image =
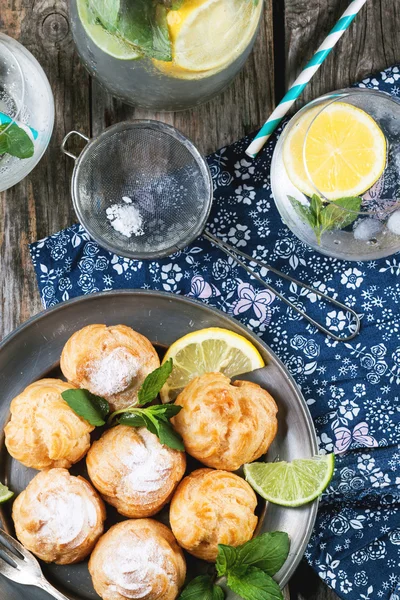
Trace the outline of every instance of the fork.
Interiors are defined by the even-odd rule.
[[[20,584],[36,586],[42,589],[58,600],[71,600],[60,592],[47,581],[43,574],[39,563],[32,553],[27,550],[16,540],[5,532],[4,530],[0,529],[0,573],[9,579]],[[14,550],[10,550],[8,546],[4,543],[4,539],[6,543]]]

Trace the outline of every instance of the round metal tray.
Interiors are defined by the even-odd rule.
[[[128,291],[122,290],[78,298],[59,305],[32,318],[3,340],[0,346],[0,414],[1,432],[9,417],[9,405],[12,399],[30,383],[45,376],[60,376],[59,359],[64,345],[73,332],[91,323],[126,324],[148,337],[161,353],[178,338],[193,330],[214,326],[227,328],[247,337],[259,350],[267,364],[265,368],[246,375],[246,379],[257,382],[271,392],[279,407],[279,422],[278,433],[268,453],[268,459],[290,460],[297,457],[307,457],[318,453],[316,436],[311,417],[304,399],[288,371],[271,350],[256,336],[233,319],[220,312],[194,300],[166,293],[137,290]],[[281,530],[289,534],[291,541],[290,555],[276,578],[282,586],[287,583],[302,557],[311,534],[317,511],[317,502],[295,509],[288,509],[270,504],[266,507],[260,502],[260,524],[258,532]],[[75,600],[91,600],[99,598],[93,589],[87,567],[87,561],[76,565],[62,566],[41,564],[45,575],[60,590]],[[0,478],[18,495],[37,472],[23,466],[8,455],[1,439]],[[0,597],[10,600],[47,600],[49,595],[39,589],[17,585],[0,575]],[[1,507],[0,512],[3,527],[13,535],[10,501]],[[72,473],[84,473],[82,460],[80,465],[73,466]],[[111,509],[108,523],[121,519]],[[237,597],[229,591],[228,600]]]

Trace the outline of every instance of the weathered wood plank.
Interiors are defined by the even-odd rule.
[[[398,34],[400,26],[400,5],[398,0],[373,0],[364,6],[349,29],[344,35],[305,90],[297,106],[313,99],[324,93],[345,87],[366,76],[400,61],[400,38]],[[286,84],[290,85],[349,4],[348,0],[308,0],[306,9],[304,0],[285,0],[286,44]]]
[[[38,165],[26,179],[11,189],[0,194],[0,301],[1,305],[0,326],[0,338],[42,308],[27,245],[76,221],[70,197],[70,179],[73,165],[71,160],[66,161],[60,150],[60,143],[66,132],[73,128],[87,130],[90,125],[89,114],[89,79],[75,52],[67,17],[67,0],[2,0],[0,11],[0,30],[17,39],[39,60],[49,79],[55,98],[56,116],[54,130],[49,148]]]
[[[110,97],[97,83],[93,81],[92,108],[92,121],[93,133],[96,134],[106,127],[118,121],[141,118],[159,119],[175,126],[195,143],[203,154],[210,153],[221,147],[226,145],[255,130],[272,109],[274,101],[274,69],[272,0],[265,0],[265,8],[264,17],[254,51],[241,72],[229,88],[214,100],[194,110],[172,113],[158,113],[128,106]]]

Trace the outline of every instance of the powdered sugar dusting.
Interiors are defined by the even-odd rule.
[[[109,396],[123,391],[131,384],[133,379],[137,376],[140,366],[139,360],[124,348],[116,348],[99,359],[90,362],[86,375],[90,383],[91,392],[101,396]]]
[[[121,536],[119,545],[110,556],[110,560],[104,564],[104,572],[111,582],[114,589],[125,598],[136,599],[144,598],[150,595],[154,584],[159,585],[165,577],[169,585],[173,584],[173,579],[167,568],[165,557],[158,543],[153,538],[139,539],[132,535]]]
[[[172,457],[169,451],[161,444],[156,436],[143,427],[137,430],[142,439],[142,443],[126,447],[126,452],[121,457],[121,462],[130,470],[124,479],[124,484],[128,489],[130,493],[147,495],[150,492],[161,490],[169,478],[172,467]]]
[[[37,521],[41,522],[40,535],[45,539],[51,541],[55,540],[59,543],[64,544],[71,544],[72,541],[76,547],[87,535],[89,530],[95,526],[97,520],[96,509],[88,497],[72,493],[68,493],[59,491],[46,494],[43,499],[39,497],[37,501],[32,507],[32,513]]]
[[[122,199],[124,203],[114,204],[106,209],[106,215],[112,226],[116,231],[129,238],[133,235],[138,236],[144,235],[144,232],[142,228],[143,222],[142,216],[138,209],[133,205],[132,201],[129,197],[125,196]]]

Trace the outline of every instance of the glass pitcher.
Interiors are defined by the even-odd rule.
[[[73,35],[80,57],[88,70],[110,93],[128,103],[154,110],[173,111],[186,109],[209,100],[229,84],[243,66],[253,46],[262,14],[264,0],[70,0],[70,16]]]

